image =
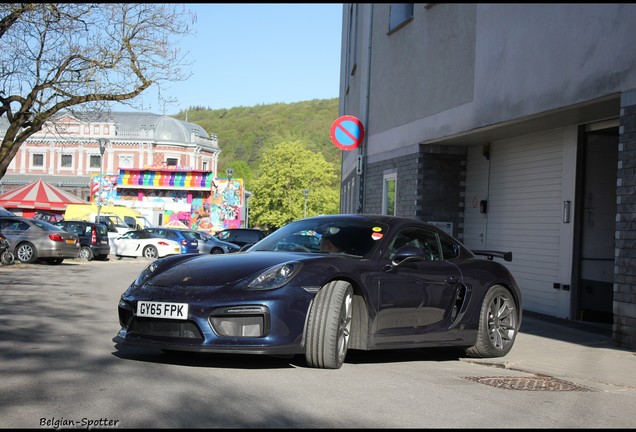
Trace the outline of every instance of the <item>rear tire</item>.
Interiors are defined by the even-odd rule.
[[[33,244],[29,243],[30,242],[26,242],[18,245],[15,249],[15,255],[18,260],[25,263],[34,263],[38,258],[36,249]]]
[[[518,330],[519,324],[517,307],[514,299],[510,291],[501,285],[494,285],[489,289],[484,298],[481,309],[478,336],[476,344],[466,350],[466,354],[471,357],[485,358],[494,357],[501,357],[506,355],[512,347]]]
[[[152,245],[147,245],[143,250],[143,257],[153,259],[158,257],[158,251],[156,247]]]
[[[90,261],[94,258],[94,254],[90,247],[86,246],[82,246],[79,253],[79,258],[80,258],[86,261]]]
[[[315,297],[309,314],[306,339],[306,351],[305,356],[307,364],[311,367],[330,369],[337,369],[341,367],[346,357],[351,329],[353,290],[352,285],[344,281],[333,281],[322,288]]]

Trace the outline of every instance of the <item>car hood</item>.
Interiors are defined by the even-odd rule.
[[[196,255],[175,265],[168,265],[165,270],[161,270],[147,281],[146,287],[170,287],[174,288],[183,287],[215,287],[228,286],[252,279],[266,269],[278,264],[291,261],[303,261],[321,259],[325,259],[325,256],[282,252],[244,252],[240,253],[215,255]]]

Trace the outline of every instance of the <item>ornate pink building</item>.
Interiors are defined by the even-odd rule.
[[[40,132],[30,138],[23,144],[0,182],[0,194],[40,179],[50,184],[56,185],[88,202],[90,201],[90,177],[98,173],[117,175],[120,169],[129,169],[163,165],[183,167],[193,170],[210,171],[215,178],[220,151],[216,135],[208,133],[198,125],[166,116],[149,113],[132,112],[97,113],[82,119],[67,114],[46,125]],[[7,125],[3,117],[0,121],[0,135],[4,135]],[[100,153],[100,142],[104,145],[103,162]]]

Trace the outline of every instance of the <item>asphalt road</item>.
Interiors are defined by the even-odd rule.
[[[174,354],[115,346],[111,339],[118,330],[117,303],[120,294],[150,260],[130,258],[105,262],[66,261],[60,266],[18,264],[0,267],[0,428],[66,427],[71,428],[382,428],[634,428],[634,391],[586,389],[571,391],[517,391],[478,383],[477,378],[523,379],[531,376],[527,373],[466,361],[450,350],[415,350],[388,352],[368,352],[350,351],[344,366],[338,370],[309,369],[302,358],[286,359],[258,356],[203,354]]]

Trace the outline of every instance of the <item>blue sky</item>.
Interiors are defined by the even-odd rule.
[[[191,4],[187,7],[196,12],[195,35],[184,39],[183,49],[190,51],[189,59],[192,63],[192,75],[187,81],[169,84],[162,93],[178,99],[178,102],[164,107],[159,104],[156,91],[151,91],[143,97],[144,110],[160,114],[173,115],[191,106],[216,109],[276,103],[290,103],[315,99],[338,98],[342,28],[342,4],[333,3],[329,4]]]

